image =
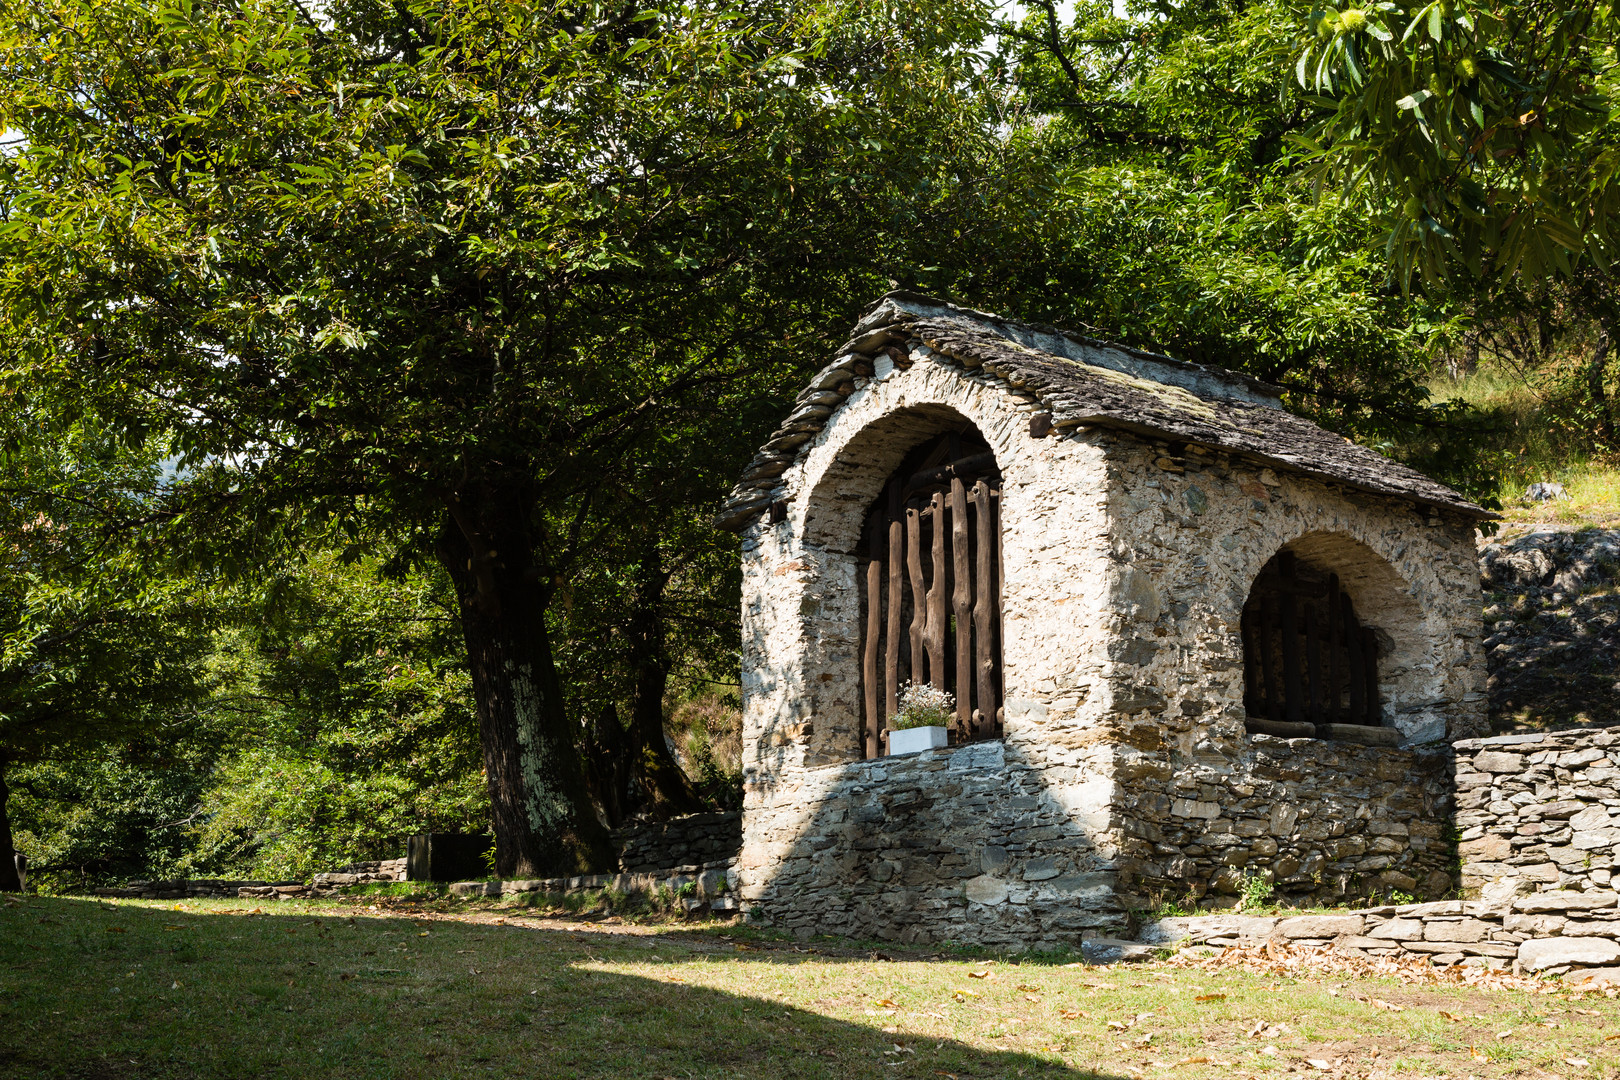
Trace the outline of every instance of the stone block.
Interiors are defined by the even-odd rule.
[[[1400,941],[1421,940],[1424,936],[1424,923],[1419,919],[1401,919],[1397,918],[1376,926],[1367,931],[1367,937],[1383,940],[1386,944],[1391,941]]]
[[[1565,983],[1577,990],[1604,989],[1620,986],[1620,967],[1601,967],[1571,973],[1565,978]]]
[[[1503,751],[1485,750],[1474,756],[1473,767],[1480,771],[1496,774],[1520,773],[1524,767],[1524,759],[1522,755]]]
[[[1282,919],[1276,926],[1273,932],[1277,936],[1290,939],[1305,938],[1333,938],[1342,935],[1360,935],[1366,922],[1361,915],[1306,915]]]
[[[1590,920],[1569,919],[1565,923],[1561,932],[1564,936],[1575,937],[1620,937],[1620,919]]]
[[[1513,852],[1511,840],[1503,836],[1487,835],[1474,840],[1461,842],[1458,846],[1459,854],[1467,859],[1495,862],[1509,858]]]
[[[1601,805],[1588,806],[1569,817],[1569,826],[1576,831],[1588,831],[1601,828],[1605,828],[1611,825],[1612,819],[1608,807]]]
[[[1556,937],[1529,940],[1518,946],[1517,955],[1518,964],[1522,969],[1533,973],[1564,965],[1576,965],[1592,967],[1612,965],[1620,960],[1620,945],[1606,938],[1582,938]]]
[[[1535,893],[1515,900],[1513,907],[1515,911],[1532,914],[1543,913],[1561,913],[1599,910],[1615,907],[1620,898],[1620,894],[1610,891],[1596,891],[1588,893],[1556,892]]]
[[[1004,880],[988,875],[981,875],[967,881],[963,888],[964,895],[970,902],[991,906],[1007,903],[1010,888]]]
[[[1158,947],[1137,942],[1105,937],[1091,937],[1082,939],[1081,948],[1083,959],[1090,964],[1110,964],[1124,962],[1139,962],[1153,960]]]
[[[1465,943],[1482,941],[1498,928],[1497,924],[1476,919],[1465,919],[1457,921],[1435,921],[1426,923],[1423,936],[1424,940],[1434,942],[1444,942]]]
[[[1519,946],[1513,944],[1485,941],[1465,943],[1438,941],[1403,942],[1403,948],[1413,952],[1430,954],[1435,956],[1455,954],[1495,957],[1505,959],[1517,957]]]

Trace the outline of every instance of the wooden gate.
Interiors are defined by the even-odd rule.
[[[1349,596],[1342,590],[1338,577],[1301,564],[1291,552],[1278,553],[1256,579],[1240,621],[1244,648],[1245,701],[1250,730],[1286,736],[1310,733],[1281,726],[1332,723],[1382,726],[1377,673],[1378,646],[1375,631],[1360,625]]]
[[[957,709],[949,731],[952,744],[999,737],[1002,729],[1000,631],[1001,542],[999,525],[1000,477],[987,443],[952,433],[915,450],[888,483],[867,521],[862,612],[861,679],[865,758],[881,756],[886,746],[885,724],[896,713],[898,690],[904,682],[927,683],[954,693]]]

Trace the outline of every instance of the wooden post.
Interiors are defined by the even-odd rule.
[[[1326,641],[1328,657],[1327,676],[1326,718],[1329,723],[1340,723],[1341,686],[1343,675],[1340,666],[1340,654],[1339,643],[1342,636],[1342,596],[1338,576],[1331,574],[1328,581],[1328,616],[1326,630]]]
[[[881,519],[874,524],[871,542],[871,556],[867,570],[867,602],[868,606],[862,676],[865,710],[865,758],[872,759],[878,757],[878,741],[883,719],[880,709],[880,681],[878,662],[883,624],[882,612],[884,587],[883,558],[885,543]]]
[[[932,496],[930,508],[932,535],[932,577],[927,594],[927,628],[926,641],[929,663],[929,682],[940,689],[949,690],[945,678],[946,590],[948,574],[946,558],[945,499],[943,493],[937,492]]]
[[[996,696],[994,687],[995,655],[994,649],[996,585],[993,562],[996,547],[994,513],[988,484],[981,479],[975,486],[973,495],[976,512],[976,553],[975,595],[973,616],[975,649],[976,718],[973,734],[980,739],[994,731]]]
[[[966,491],[963,481],[958,477],[953,477],[950,491],[952,535],[954,641],[955,649],[955,679],[959,738],[966,740],[973,735],[972,714],[973,663],[972,632],[972,590],[971,549]]]
[[[913,615],[909,631],[910,662],[909,681],[916,685],[927,682],[924,641],[927,615],[924,597],[924,578],[920,551],[921,513],[916,507],[906,507],[906,529],[907,563],[913,608]]]
[[[888,604],[885,645],[885,720],[894,716],[898,708],[897,704],[903,599],[904,545],[905,526],[899,484],[891,485],[888,530]]]

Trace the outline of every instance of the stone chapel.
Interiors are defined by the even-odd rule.
[[[1066,945],[1160,899],[1229,906],[1257,874],[1284,896],[1334,903],[1393,892],[1435,896],[1453,888],[1447,741],[1486,734],[1476,524],[1490,514],[1441,484],[1284,410],[1276,388],[1251,378],[898,292],[878,300],[749,466],[716,521],[742,534],[745,806],[738,895],[753,919],[800,932],[1036,949]],[[886,726],[907,681],[937,685],[955,695],[948,747],[890,756]]]

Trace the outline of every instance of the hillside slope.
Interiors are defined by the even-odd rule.
[[[1620,530],[1581,525],[1538,524],[1529,526],[1506,525],[1498,536],[1483,539],[1480,547],[1491,723],[1497,733],[1620,723]]]

